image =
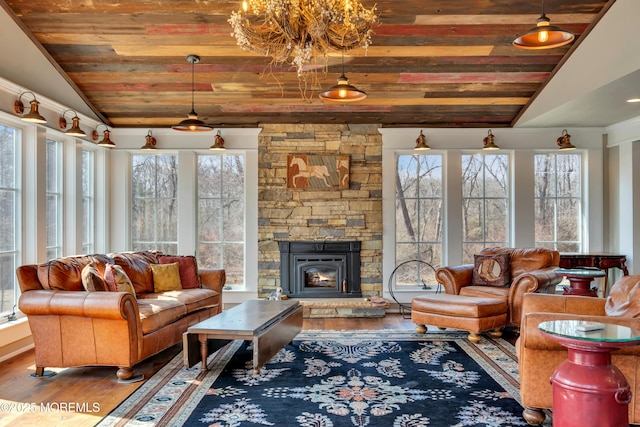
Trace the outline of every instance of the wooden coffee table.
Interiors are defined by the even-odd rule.
[[[203,371],[207,371],[207,358],[210,352],[218,350],[232,340],[240,340],[253,341],[253,366],[255,375],[259,374],[261,367],[286,345],[302,330],[303,309],[298,301],[286,300],[271,301],[267,300],[250,300],[194,325],[188,328],[183,340],[184,348],[184,362],[186,367],[191,367],[195,358],[195,336],[199,345],[199,352]]]

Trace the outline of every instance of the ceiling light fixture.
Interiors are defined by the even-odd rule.
[[[75,111],[70,109],[66,109],[63,113],[59,120],[58,124],[60,129],[66,129],[67,125],[67,122],[65,118],[66,113],[71,111],[74,115],[72,118],[72,125],[69,129],[64,132],[67,135],[71,136],[75,136],[82,137],[87,135],[79,126],[80,119]]]
[[[305,70],[305,66],[318,56],[325,56],[330,52],[344,51],[360,47],[367,48],[371,43],[372,25],[377,19],[375,6],[368,10],[357,0],[326,0],[322,1],[308,0],[287,1],[277,0],[243,0],[241,9],[232,13],[228,20],[233,30],[232,35],[242,49],[273,58],[271,64],[279,64],[290,63],[296,67],[299,77]]]
[[[220,132],[220,131],[218,131],[214,139],[214,144],[208,148],[210,149],[208,150],[226,150],[225,145],[224,147],[225,140],[221,137]]]
[[[488,130],[488,134],[483,140],[483,150],[498,150],[500,147],[495,144],[494,141],[494,136],[492,133],[491,129]]]
[[[186,57],[188,62],[192,64],[192,98],[191,102],[192,106],[191,111],[188,115],[188,118],[173,126],[171,128],[178,131],[191,132],[198,132],[211,131],[213,128],[209,126],[199,119],[194,107],[194,100],[195,86],[194,82],[195,64],[200,62],[200,56],[193,54],[191,54]]]
[[[640,102],[640,98],[631,98],[626,100],[627,103],[638,103]]]
[[[105,129],[103,135],[103,139],[96,145],[106,147],[112,148],[117,145],[110,139],[110,132],[107,126],[103,124],[99,124],[92,132],[92,140],[97,141],[99,137],[98,129],[102,126],[106,128]]]
[[[571,144],[571,137],[568,133],[566,129],[565,128],[562,132],[562,136],[558,138],[557,139],[557,144],[560,150],[573,150],[577,148],[575,146]]]
[[[146,140],[145,144],[141,147],[141,150],[155,150],[156,148],[157,141],[156,140],[152,135],[152,134],[151,130],[149,130],[147,135],[145,136]]]
[[[33,123],[46,124],[47,120],[39,113],[38,108],[39,104],[34,93],[27,91],[20,94],[18,99],[14,103],[14,110],[16,114],[22,115],[24,112],[24,105],[21,100],[22,96],[26,94],[30,94],[34,98],[30,102],[31,105],[29,113],[21,116],[21,120]]]
[[[426,138],[423,133],[420,129],[420,134],[416,140],[416,144],[414,148],[416,150],[430,150],[430,148],[426,143]]]
[[[550,25],[550,19],[544,14],[544,0],[542,0],[542,13],[536,22],[536,26],[514,40],[513,45],[518,48],[535,50],[542,49],[549,49],[563,46],[571,42],[575,39],[575,35],[569,31],[563,30],[558,27]]]
[[[347,102],[353,102],[362,100],[366,98],[367,94],[363,91],[350,84],[344,73],[344,52],[342,55],[342,72],[340,76],[337,80],[337,84],[325,91],[320,93],[319,97],[325,101],[340,102],[346,103]]]

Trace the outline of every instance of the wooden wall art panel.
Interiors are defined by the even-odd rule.
[[[349,156],[344,155],[340,156],[322,155],[289,155],[287,161],[287,187],[291,189],[305,189],[309,188],[320,189],[349,189],[349,176],[350,160]]]

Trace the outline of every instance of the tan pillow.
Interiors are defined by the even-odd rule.
[[[482,255],[474,255],[474,267],[472,279],[472,283],[475,285],[482,285],[498,287],[510,286],[510,278],[509,253],[500,253],[502,254]]]
[[[177,262],[179,266],[180,278],[183,289],[194,288],[200,288],[200,280],[198,274],[197,260],[196,260],[195,256],[188,255],[184,256],[158,255],[158,264],[168,264]]]
[[[624,276],[613,285],[605,302],[605,311],[608,316],[612,316],[633,318],[640,317],[640,276],[636,275]]]
[[[83,267],[81,274],[81,278],[83,287],[86,291],[92,292],[97,291],[107,291],[108,289],[106,282],[98,270],[97,266],[92,262]]]
[[[107,284],[109,291],[118,292],[126,292],[130,293],[136,297],[136,293],[131,281],[121,266],[112,264],[107,264],[105,271],[105,280]]]
[[[150,266],[153,274],[154,292],[163,292],[177,290],[181,290],[182,286],[180,278],[179,267],[179,263],[175,262],[174,263],[164,264],[151,264]]]

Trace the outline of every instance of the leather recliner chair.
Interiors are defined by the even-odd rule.
[[[543,248],[485,248],[478,255],[486,255],[509,254],[509,260],[510,282],[508,286],[498,287],[472,284],[474,264],[442,267],[436,270],[436,280],[443,285],[446,294],[502,299],[508,303],[507,324],[517,330],[520,325],[522,299],[525,294],[533,292],[554,293],[557,284],[561,282],[562,277],[556,274],[555,270],[559,268],[559,252]]]

